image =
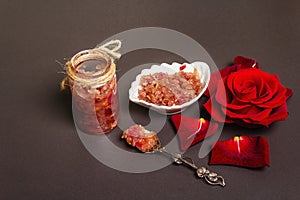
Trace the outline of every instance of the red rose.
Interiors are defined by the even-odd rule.
[[[277,75],[268,74],[259,69],[258,64],[255,60],[239,56],[234,59],[234,64],[219,71],[221,76],[221,80],[218,80],[218,74],[213,74],[209,85],[209,89],[204,93],[210,98],[204,105],[207,111],[211,114],[213,119],[220,122],[231,123],[236,123],[242,126],[249,127],[268,126],[275,121],[283,120],[288,116],[288,112],[286,104],[286,100],[292,95],[292,90],[288,89],[281,85]]]

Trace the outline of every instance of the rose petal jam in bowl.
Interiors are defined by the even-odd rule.
[[[186,63],[180,64],[175,62],[171,64],[163,63],[159,65],[152,65],[150,69],[145,69],[137,76],[135,81],[131,83],[131,87],[129,90],[129,99],[133,102],[140,105],[154,110],[162,114],[170,115],[181,112],[194,103],[199,99],[207,88],[210,78],[210,68],[206,63],[197,61],[190,64]]]

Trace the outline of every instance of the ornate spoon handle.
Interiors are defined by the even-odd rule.
[[[175,163],[180,164],[185,164],[195,169],[197,174],[199,178],[204,179],[208,184],[213,185],[219,185],[224,187],[225,185],[225,181],[223,177],[214,172],[210,172],[207,168],[203,167],[197,167],[194,162],[191,158],[187,157],[183,154],[177,153],[171,153],[166,150],[165,147],[162,147],[157,150],[157,151],[168,154],[170,156],[171,156]]]

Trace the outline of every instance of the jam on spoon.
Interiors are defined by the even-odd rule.
[[[180,164],[185,164],[195,169],[198,177],[205,180],[208,184],[212,185],[216,185],[225,186],[225,182],[223,177],[218,175],[217,173],[211,172],[205,167],[197,167],[192,159],[180,153],[171,153],[167,151],[165,147],[162,146],[160,141],[156,133],[152,131],[146,130],[143,126],[139,125],[133,125],[123,132],[121,138],[125,139],[128,144],[138,149],[144,153],[154,153],[158,152],[167,154],[173,159],[175,163]]]

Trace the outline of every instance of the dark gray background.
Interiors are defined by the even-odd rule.
[[[0,80],[1,111],[0,118],[0,199],[221,199],[299,199],[299,145],[300,141],[299,130],[299,68],[300,2],[296,0],[284,1],[152,1],[141,0],[129,1],[122,0],[114,1],[87,1],[55,0],[49,1],[29,0],[25,1],[15,0],[2,0],[0,4],[0,53],[1,57]],[[64,61],[80,50],[93,47],[110,36],[128,29],[146,26],[163,27],[176,30],[186,34],[198,41],[210,54],[219,68],[226,66],[237,55],[249,56],[258,60],[262,69],[270,73],[278,74],[282,83],[294,90],[294,95],[288,102],[290,116],[284,121],[275,123],[268,129],[249,130],[234,126],[226,126],[220,139],[227,139],[235,135],[264,135],[270,143],[271,167],[260,170],[254,170],[229,166],[211,166],[212,169],[219,172],[226,178],[227,184],[225,188],[208,186],[194,176],[194,172],[183,167],[172,165],[158,171],[144,174],[130,174],[117,171],[107,167],[92,157],[83,146],[76,132],[72,119],[70,93],[59,91],[59,84],[63,76],[57,73],[62,68],[54,60]],[[126,55],[118,62],[119,76],[134,66],[149,62],[171,62],[179,58],[172,54],[155,50],[135,51]],[[201,143],[186,152],[196,159]],[[207,165],[209,156],[195,163]],[[162,129],[169,134],[174,134],[173,130]],[[136,106],[132,105],[132,110],[140,110]]]

